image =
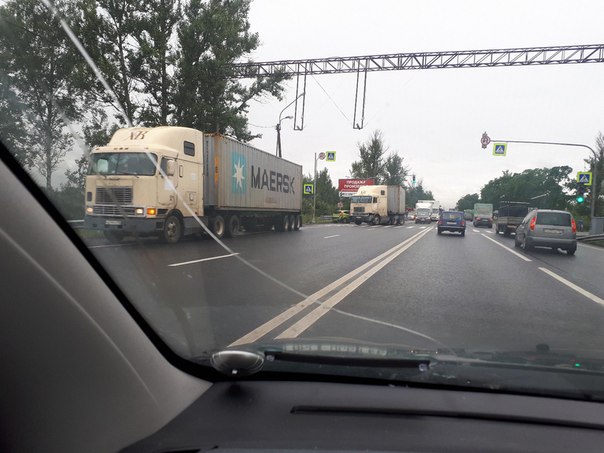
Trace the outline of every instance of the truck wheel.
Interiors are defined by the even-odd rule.
[[[511,235],[511,231],[506,227],[504,227],[504,229],[503,233],[505,237],[509,237]]]
[[[296,217],[294,216],[296,215],[287,215],[288,221],[287,231],[293,231]]]
[[[171,214],[165,219],[164,224],[162,238],[165,242],[170,243],[176,243],[182,238],[183,232],[182,222],[178,216],[174,214]]]
[[[235,237],[239,235],[240,229],[240,223],[239,219],[237,215],[231,215],[228,219],[227,230],[226,232],[228,237]]]
[[[373,219],[373,224],[376,225],[380,225],[381,221],[381,219],[379,215],[375,215]]]
[[[122,241],[125,236],[125,235],[122,231],[104,230],[103,233],[105,238],[110,242],[116,244]]]
[[[355,224],[358,226],[361,225],[362,222],[359,220],[355,220]]]
[[[211,218],[211,229],[214,235],[219,239],[223,237],[225,233],[226,227],[224,218],[220,215],[217,215]]]
[[[293,229],[296,231],[297,231],[301,228],[302,224],[302,219],[300,214],[294,216],[294,225]]]

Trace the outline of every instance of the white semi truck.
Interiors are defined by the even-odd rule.
[[[432,208],[434,201],[432,200],[419,200],[416,204],[415,209],[416,215],[415,219],[415,223],[431,223]]]
[[[242,227],[248,230],[274,227],[276,231],[298,230],[301,226],[302,172],[301,166],[219,134],[206,134],[191,128],[165,126],[153,128],[128,128],[117,130],[107,145],[93,149],[91,153],[89,171],[86,179],[85,228],[102,230],[107,238],[113,241],[121,240],[125,235],[156,235],[171,243],[177,242],[185,235],[204,232],[200,222],[208,226],[215,236],[236,236]]]
[[[357,193],[351,197],[350,214],[350,219],[359,225],[364,222],[376,225],[383,224],[403,224],[405,221],[405,192],[403,187],[396,185],[371,185],[359,187]]]

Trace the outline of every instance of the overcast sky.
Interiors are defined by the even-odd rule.
[[[516,172],[529,168],[569,164],[576,172],[586,169],[583,160],[588,152],[580,148],[521,145],[509,144],[507,157],[494,157],[480,146],[480,137],[485,130],[495,139],[576,142],[593,146],[596,134],[604,129],[604,63],[593,64],[467,69],[443,69],[370,73],[368,77],[365,129],[353,130],[352,123],[356,75],[350,74],[308,77],[304,131],[293,131],[291,120],[283,121],[283,157],[303,165],[305,174],[312,173],[315,152],[337,150],[337,162],[333,164],[319,163],[319,169],[327,167],[334,182],[349,175],[351,163],[358,158],[357,143],[367,139],[375,129],[381,130],[390,149],[399,153],[410,168],[446,207],[452,207],[463,194],[478,192],[483,185],[507,169]],[[604,1],[598,1],[411,1],[255,0],[252,4],[250,19],[253,30],[259,33],[262,45],[251,57],[259,61],[422,51],[488,49],[579,44],[598,44],[604,42]],[[276,141],[275,125],[280,112],[295,96],[295,79],[288,83],[284,100],[266,99],[252,104],[249,117],[252,131],[264,135],[253,143],[261,149],[274,152]]]

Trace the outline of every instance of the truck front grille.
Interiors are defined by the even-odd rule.
[[[363,207],[354,207],[353,212],[358,213],[363,213],[365,212],[365,208]]]
[[[93,205],[93,215],[119,216],[131,216],[135,215],[135,207],[131,206],[104,205],[103,205]]]
[[[133,199],[133,192],[132,187],[101,187],[96,189],[96,203],[119,204],[131,204]]]

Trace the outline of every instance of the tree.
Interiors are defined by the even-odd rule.
[[[409,207],[414,208],[418,201],[419,200],[434,200],[434,197],[431,191],[424,189],[423,184],[423,180],[419,179],[415,187],[409,188],[407,192],[406,201],[406,205]]]
[[[384,177],[382,183],[389,185],[404,185],[405,179],[409,173],[409,168],[404,166],[403,163],[404,158],[400,157],[397,153],[391,153],[388,157],[384,166]]]
[[[383,157],[387,151],[387,147],[385,146],[382,132],[376,129],[366,143],[359,143],[358,146],[360,160],[352,163],[351,174],[352,178],[375,178],[377,184],[381,183],[384,173],[385,163]]]
[[[176,57],[176,52],[169,43],[175,39],[175,33],[174,29],[180,17],[180,1],[152,0],[146,0],[142,18],[138,21],[141,25],[140,31],[138,56],[135,75],[142,85],[142,90],[148,97],[147,103],[142,109],[140,118],[142,123],[149,126],[166,125],[171,122],[170,118],[174,111],[174,90],[175,82],[171,73]]]
[[[502,176],[488,182],[481,190],[480,198],[483,202],[490,203],[497,209],[502,201],[517,201],[530,202],[535,206],[556,209],[566,209],[570,196],[564,191],[568,185],[571,168],[567,166],[558,166],[560,167],[528,169],[520,173],[511,174],[508,170],[504,172]]]
[[[259,45],[259,36],[251,31],[248,19],[250,0],[191,0],[184,8],[184,17],[178,32],[179,49],[175,71],[175,124],[192,127],[208,132],[228,133],[243,141],[248,141],[258,136],[250,133],[246,116],[250,101],[261,96],[271,95],[281,100],[283,90],[281,83],[285,77],[258,78],[248,85],[244,85],[234,78],[230,65],[254,51]]]
[[[0,32],[0,58],[7,76],[3,78],[3,91],[7,90],[20,100],[21,110],[16,122],[27,132],[27,141],[23,143],[22,151],[16,155],[27,168],[35,167],[45,179],[45,185],[48,190],[52,190],[52,175],[72,145],[72,139],[66,123],[76,120],[82,110],[82,99],[79,95],[78,79],[82,71],[82,64],[71,42],[62,29],[57,17],[43,3],[36,0],[11,0],[1,7],[0,14],[4,19]],[[77,16],[77,9],[74,1],[58,0],[53,3],[61,16],[69,20]]]
[[[467,194],[458,200],[456,207],[456,209],[462,211],[468,209],[473,209],[475,203],[480,203],[480,198],[479,194],[476,193],[472,194]]]

